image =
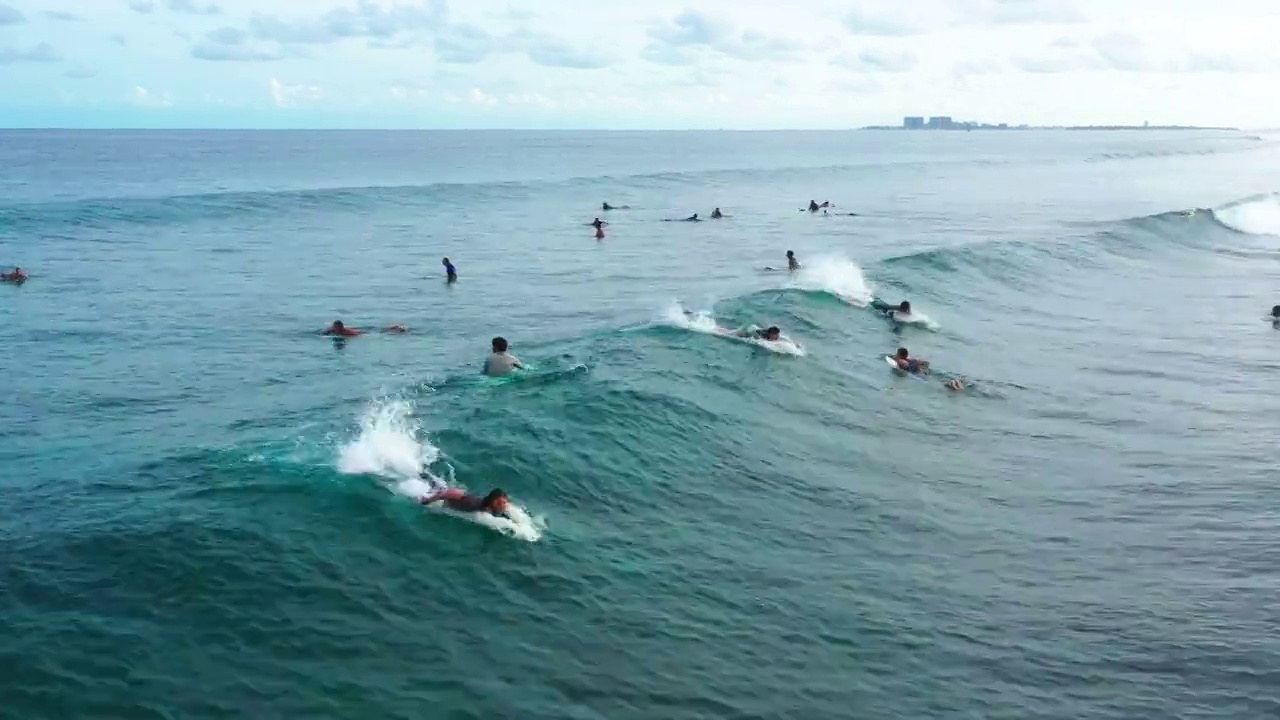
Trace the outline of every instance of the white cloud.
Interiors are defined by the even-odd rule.
[[[287,108],[294,107],[301,103],[317,101],[323,98],[323,91],[321,87],[314,85],[299,84],[295,85],[287,85],[274,78],[269,82],[270,95],[276,108]]]
[[[172,106],[172,102],[167,92],[158,95],[141,86],[136,86],[130,98],[132,104],[139,107],[150,108],[166,108]]]

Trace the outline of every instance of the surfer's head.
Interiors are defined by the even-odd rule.
[[[1272,317],[1280,318],[1280,305],[1275,305],[1277,306],[1273,306],[1271,313]]]
[[[910,314],[911,312],[911,304],[907,301],[902,301],[898,307],[898,311],[903,313]]]
[[[483,501],[483,508],[494,514],[502,514],[509,508],[509,500],[503,490],[495,488],[486,495]]]
[[[789,251],[786,251],[786,257],[789,258],[793,258],[795,253],[791,250],[787,250]]]
[[[339,320],[334,320],[331,326],[331,330],[340,332],[346,329],[343,322]]]
[[[764,340],[777,341],[780,337],[780,329],[776,326],[771,326],[764,331]]]
[[[896,353],[896,358],[904,360],[909,357],[909,351],[904,347],[899,347]]]
[[[502,337],[496,337],[492,339],[492,351],[495,353],[503,353],[508,351],[508,343],[506,339]]]

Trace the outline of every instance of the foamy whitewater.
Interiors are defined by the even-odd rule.
[[[784,719],[1249,720],[1279,717],[1277,388],[1280,324],[1259,321],[1280,303],[1280,145],[1273,136],[1231,132],[993,132],[0,132],[0,268],[24,267],[28,282],[0,284],[6,343],[0,355],[0,549],[0,720],[152,718],[476,718],[652,720]],[[452,513],[419,501],[443,484],[481,494],[500,487],[518,506],[511,519]],[[495,337],[504,337],[526,369],[497,379],[479,373]],[[885,359],[901,348],[932,365],[927,377],[900,373]],[[367,332],[340,342],[319,333],[335,319]],[[869,307],[876,299],[916,312],[907,325]],[[734,337],[740,329],[778,326],[785,342]],[[663,222],[720,207],[727,218],[697,223]],[[839,214],[796,212],[811,199],[832,201]],[[587,225],[597,216],[610,225],[598,241]],[[441,258],[457,266],[458,282],[446,283]],[[14,1],[34,22],[39,3]]]

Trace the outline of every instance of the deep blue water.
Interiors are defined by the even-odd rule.
[[[1280,147],[1274,138],[1228,132],[718,133],[47,132],[0,132],[0,263],[29,270],[25,285],[0,284],[6,334],[0,375],[0,716],[20,718],[365,717],[444,718],[1259,718],[1280,715],[1280,473],[1275,452],[1280,334],[1264,317],[1280,298]],[[478,491],[501,485],[525,510],[517,521],[478,522],[417,506],[420,469]],[[518,378],[482,379],[477,372],[496,334],[531,368]],[[713,326],[778,325],[796,345],[759,346],[706,332]],[[928,322],[896,328],[865,306],[872,296],[910,300]],[[901,345],[934,364],[931,378],[895,375],[881,357]],[[335,318],[372,332],[338,345],[316,333]],[[731,217],[694,224],[661,222],[716,207]],[[769,272],[790,248],[805,266],[797,273]],[[797,211],[811,199],[835,203],[829,216]],[[460,282],[444,284],[441,256],[458,265]],[[600,243],[586,224],[599,215],[610,223]],[[969,383],[961,394],[942,387],[953,376]],[[398,322],[409,335],[375,332]],[[631,210],[600,213],[603,200]]]

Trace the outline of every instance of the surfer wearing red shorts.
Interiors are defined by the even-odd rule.
[[[452,510],[460,512],[485,512],[495,516],[506,516],[510,501],[501,489],[493,489],[483,497],[470,494],[460,488],[448,487],[442,485],[419,499],[420,504],[427,505],[437,502],[443,502],[446,507]]]

